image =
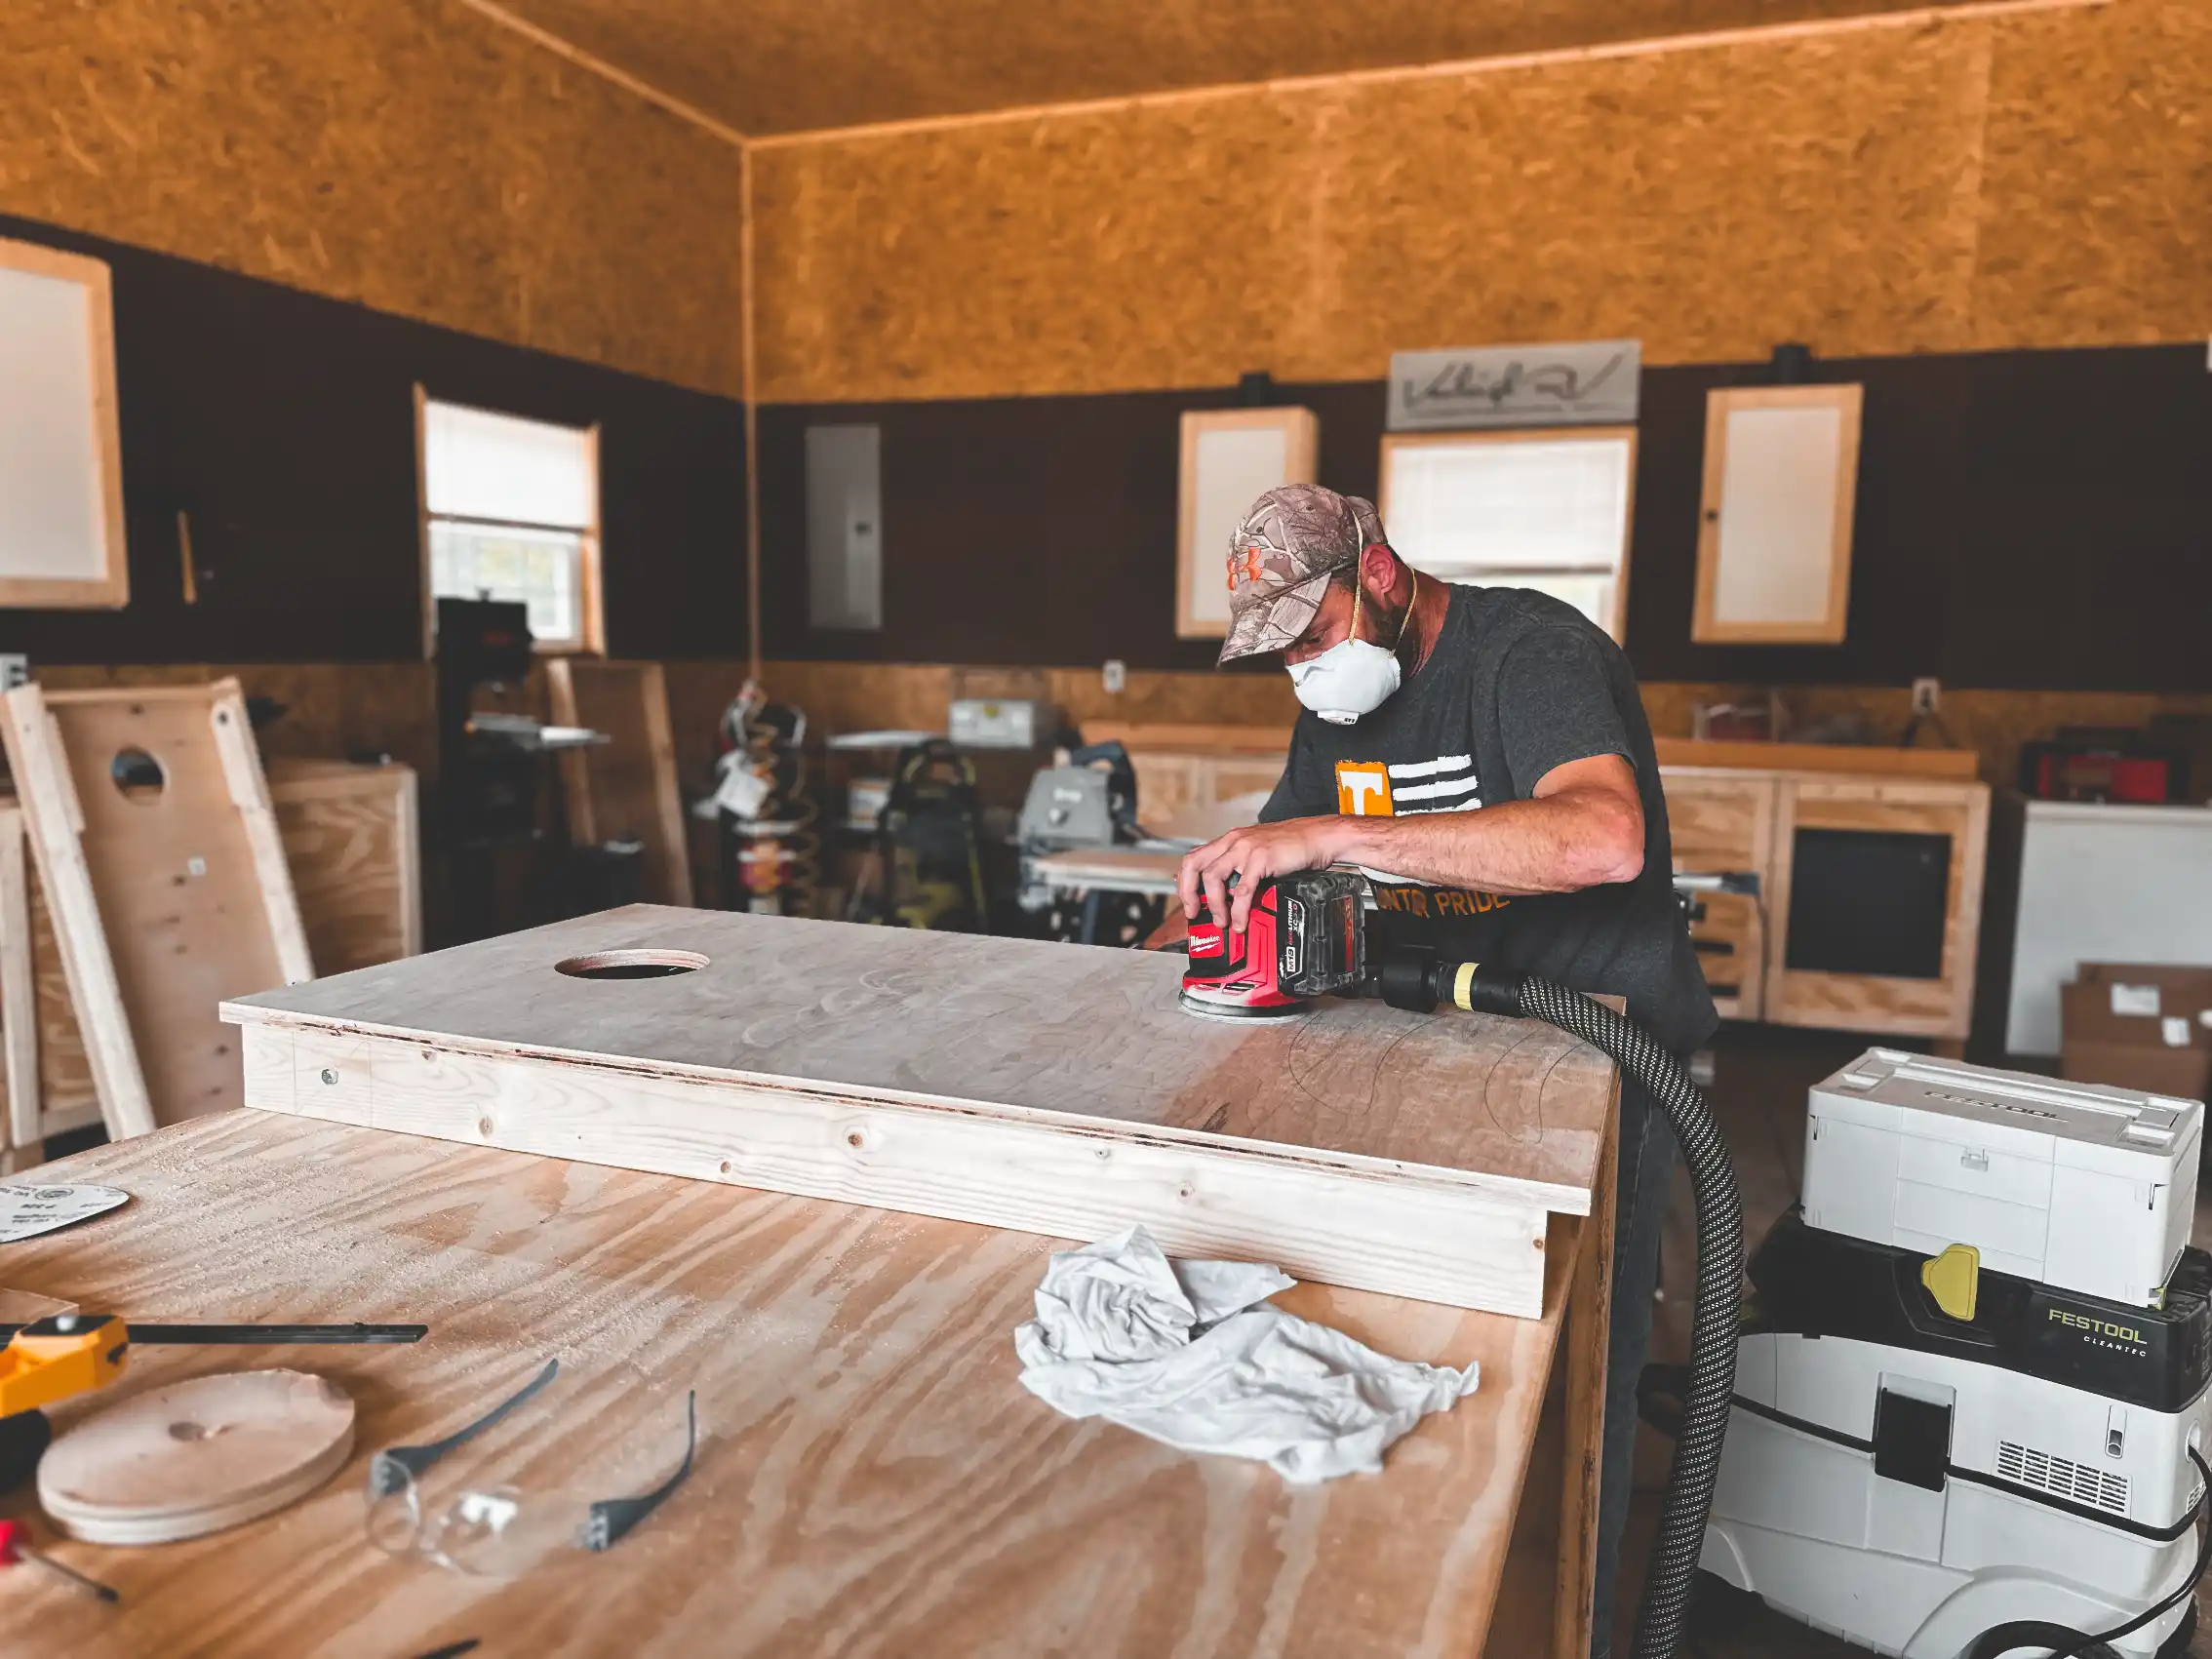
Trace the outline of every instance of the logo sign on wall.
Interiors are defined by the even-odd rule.
[[[1394,353],[1391,360],[1387,428],[1393,431],[1633,423],[1638,415],[1640,360],[1639,339],[1608,340]]]

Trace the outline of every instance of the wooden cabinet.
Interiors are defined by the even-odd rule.
[[[1769,774],[1712,769],[1665,769],[1662,773],[1671,835],[1674,870],[1683,874],[1754,879],[1762,889],[1772,855],[1777,782]],[[1688,929],[1718,1009],[1724,1018],[1758,1019],[1763,1006],[1767,929],[1763,892],[1714,889],[1693,893]]]
[[[1963,1039],[1970,1021],[1988,825],[1989,790],[1979,781],[1732,767],[1662,767],[1677,872],[1757,877],[1757,893],[1717,890],[1695,893],[1691,935],[1722,1017],[1875,1033]]]

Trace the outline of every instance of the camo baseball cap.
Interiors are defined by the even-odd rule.
[[[1356,565],[1366,546],[1388,543],[1373,503],[1312,484],[1289,484],[1262,494],[1233,534],[1228,556],[1231,624],[1217,661],[1286,649],[1302,635],[1318,612],[1332,575]]]

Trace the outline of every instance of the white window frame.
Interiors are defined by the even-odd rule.
[[[1613,583],[1608,615],[1601,624],[1617,644],[1625,641],[1634,520],[1639,429],[1632,425],[1575,425],[1496,430],[1442,430],[1389,433],[1382,438],[1378,507],[1387,534],[1394,531],[1392,489],[1395,454],[1402,450],[1447,447],[1467,448],[1535,443],[1565,444],[1584,442],[1624,443],[1625,447],[1621,536],[1617,559],[1605,566],[1534,568],[1503,563],[1442,579],[1511,586],[1540,586],[1543,578],[1573,575],[1609,577]],[[1396,545],[1392,544],[1416,571],[1422,568],[1420,560]]]
[[[423,655],[427,660],[435,655],[436,609],[431,553],[433,523],[440,522],[504,526],[512,529],[578,534],[578,634],[560,638],[533,638],[533,652],[548,655],[579,654],[605,656],[602,570],[600,424],[580,429],[586,440],[592,477],[590,521],[586,527],[541,525],[518,521],[490,521],[431,512],[428,499],[427,452],[427,408],[432,399],[419,381],[414,386]],[[530,420],[539,418],[438,397],[439,403]]]

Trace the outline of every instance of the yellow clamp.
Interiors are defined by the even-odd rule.
[[[0,1417],[39,1408],[107,1385],[123,1373],[129,1337],[123,1319],[96,1316],[62,1316],[50,1323],[67,1323],[81,1319],[87,1328],[31,1335],[31,1326],[19,1331],[0,1353]]]

